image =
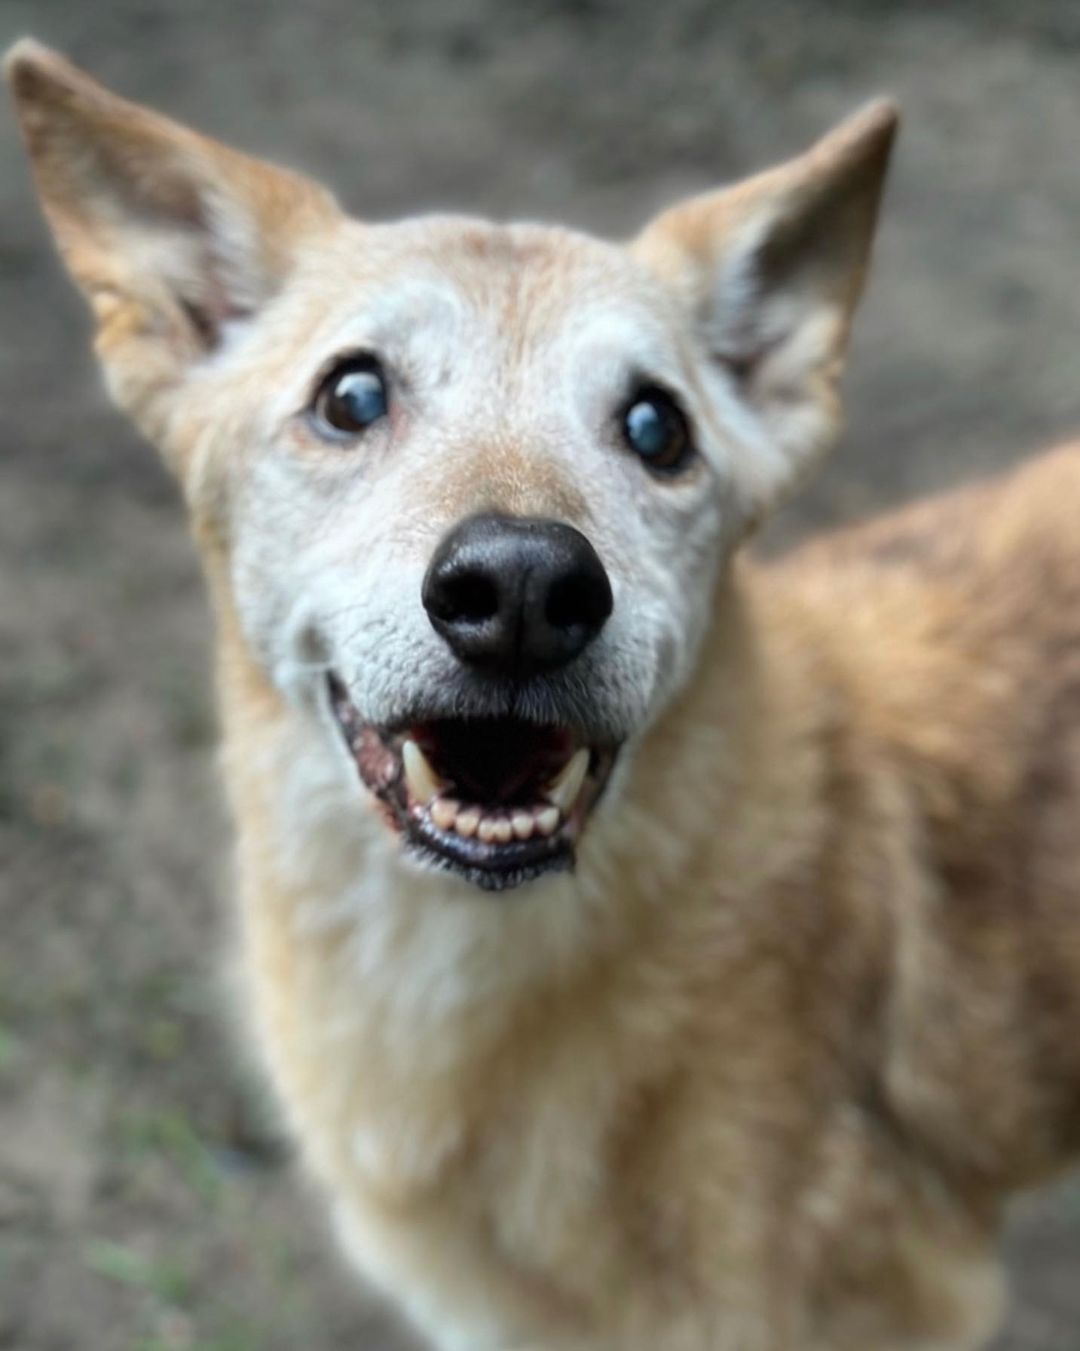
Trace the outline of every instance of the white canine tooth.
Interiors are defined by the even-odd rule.
[[[500,843],[508,843],[512,838],[514,833],[510,818],[502,816],[495,820],[494,825],[494,838]]]
[[[513,812],[510,822],[513,833],[519,840],[530,839],[534,831],[534,821],[531,812],[520,810]]]
[[[491,816],[484,816],[479,822],[477,830],[477,835],[480,840],[485,843],[490,843],[494,841],[496,834],[496,822]]]
[[[458,812],[455,823],[455,828],[458,834],[466,838],[473,836],[477,832],[480,821],[480,812],[478,808],[468,807]]]
[[[565,815],[569,814],[580,793],[589,765],[590,751],[582,746],[571,758],[551,783],[544,790],[544,797]]]
[[[560,820],[560,810],[553,805],[537,811],[534,817],[535,827],[541,835],[549,836],[553,834],[557,828]]]
[[[439,779],[422,751],[415,741],[407,738],[402,745],[402,758],[407,786],[415,801],[421,805],[427,805],[445,786]]]
[[[444,831],[449,831],[453,828],[460,809],[461,804],[454,799],[439,797],[431,804],[430,812],[432,820],[437,827]]]

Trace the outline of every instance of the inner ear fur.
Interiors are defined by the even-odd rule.
[[[676,288],[720,342],[718,357],[750,362],[762,335],[757,331],[761,307],[785,294],[850,313],[859,298],[871,249],[886,172],[898,122],[896,105],[879,99],[843,122],[804,154],[780,166],[733,185],[681,202],[652,221],[631,246],[638,256]]]
[[[5,65],[43,208],[67,269],[89,299],[99,322],[98,351],[107,365],[125,357],[138,361],[142,379],[109,369],[119,400],[129,405],[138,385],[157,388],[182,374],[185,365],[220,344],[228,324],[252,315],[278,290],[294,264],[301,241],[340,217],[332,196],[321,187],[299,175],[238,153],[105,89],[58,54],[28,39],[10,50]]]
[[[740,183],[684,201],[654,219],[630,246],[633,253],[673,291],[691,321],[708,356],[729,371],[748,404],[756,410],[778,463],[758,465],[761,492],[780,487],[825,446],[838,421],[836,386],[846,353],[851,321],[863,287],[898,117],[896,106],[882,99],[857,112],[798,158]]]

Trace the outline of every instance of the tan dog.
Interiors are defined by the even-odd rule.
[[[446,1351],[855,1351],[971,1347],[993,1326],[999,1305],[991,1248],[1003,1197],[1060,1169],[1080,1144],[1080,449],[1066,449],[1002,481],[825,541],[768,570],[731,561],[734,548],[806,473],[835,435],[838,375],[870,245],[896,113],[875,104],[788,166],[668,211],[625,248],[560,230],[441,217],[375,227],[347,220],[320,187],[229,151],[107,93],[56,56],[26,42],[11,53],[9,71],[49,223],[100,324],[97,346],[115,396],[159,446],[184,488],[217,614],[227,776],[238,822],[246,949],[260,1041],[311,1168],[330,1192],[355,1261]]]

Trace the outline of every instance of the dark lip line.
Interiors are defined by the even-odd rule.
[[[406,811],[405,838],[419,849],[454,867],[493,877],[524,870],[537,869],[544,871],[558,859],[565,858],[567,867],[573,864],[573,843],[562,831],[548,837],[534,836],[527,840],[503,843],[485,843],[475,838],[465,838],[439,830],[426,819],[409,817]]]
[[[442,871],[450,873],[488,892],[511,890],[525,883],[562,872],[571,872],[574,867],[574,853],[569,846],[538,861],[514,863],[495,869],[462,863],[420,841],[413,840],[408,837],[410,854]]]
[[[388,742],[407,733],[418,719],[403,719],[388,727],[363,722],[342,680],[329,671],[327,687],[331,708],[362,783],[378,802],[387,825],[400,834],[409,851],[488,890],[508,889],[550,873],[574,868],[576,835],[602,795],[619,749],[589,743],[592,795],[575,832],[567,820],[552,836],[533,836],[530,840],[488,843],[441,830],[426,817],[413,814],[401,795],[403,771],[400,756]],[[397,756],[393,776],[381,785],[373,784],[362,774],[353,739],[369,728],[386,748]],[[593,774],[598,767],[601,772],[598,783]],[[454,719],[467,720],[460,714],[453,714]]]

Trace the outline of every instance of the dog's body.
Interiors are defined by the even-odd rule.
[[[245,941],[259,1037],[312,1170],[327,1184],[355,1259],[447,1351],[951,1351],[976,1345],[999,1313],[991,1245],[1003,1197],[1062,1168],[1080,1144],[1080,575],[1080,448],[1064,449],[1003,480],[829,539],[769,568],[730,563],[731,549],[826,444],[835,419],[835,379],[869,241],[893,118],[876,110],[781,171],[661,217],[629,253],[561,232],[442,220],[359,231],[309,185],[236,159],[104,94],[54,58],[25,48],[12,66],[44,199],[66,257],[103,321],[99,346],[118,396],[158,439],[186,488],[217,612],[227,775],[238,823]],[[418,684],[451,691],[415,735],[441,766],[484,780],[444,727],[504,686],[444,663],[464,640],[429,600],[432,549],[456,522],[490,511],[484,530],[553,518],[588,532],[612,586],[572,622],[574,655],[515,679],[512,707],[542,725],[558,709],[592,747],[556,833],[499,845],[532,781],[447,841],[423,814],[439,802],[432,764],[382,729],[414,718]],[[361,346],[385,353],[405,328],[414,344],[391,412],[369,356],[348,371],[377,409],[354,478],[312,438],[313,411],[280,431],[315,332],[329,355],[343,347],[342,271],[366,307]],[[623,439],[651,457],[657,424],[678,451],[668,482],[598,438],[596,406],[627,334],[638,343]],[[137,240],[121,211],[84,208],[120,172],[142,192]],[[723,378],[694,349],[703,274],[727,296],[709,334]],[[684,453],[659,385],[677,390],[697,429],[694,459]],[[221,301],[254,237],[262,241],[248,294]],[[216,229],[214,284],[192,281]],[[238,181],[248,230],[221,194]],[[276,269],[273,300],[250,294]]]
[[[370,897],[370,928],[358,923],[354,856],[303,758],[308,740],[284,716],[251,718],[253,702],[278,703],[236,650],[224,699],[263,1026],[301,1133],[346,1211],[361,1261],[450,1347],[870,1348],[974,1345],[998,1315],[990,1256],[1000,1197],[1057,1169],[1080,1144],[1080,841],[1080,580],[1074,535],[1080,495],[1080,447],[1060,451],[1007,479],[843,534],[725,586],[700,676],[654,732],[596,870],[550,897],[553,914],[513,903],[492,921],[486,897],[448,912],[439,885]],[[618,911],[594,911],[617,888]]]

